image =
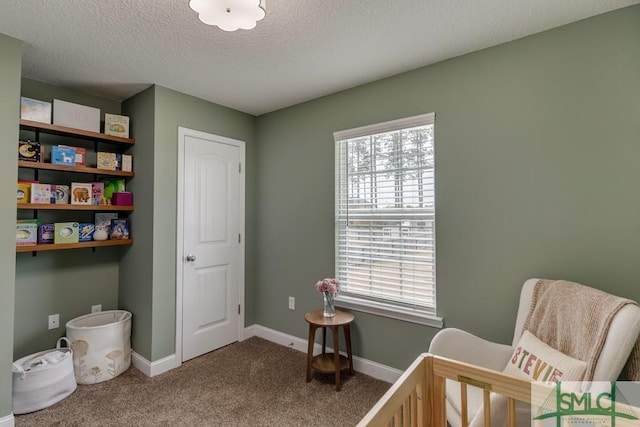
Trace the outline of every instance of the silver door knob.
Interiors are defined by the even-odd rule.
[[[194,255],[187,255],[186,257],[186,261],[191,262],[195,261],[196,260],[196,256]]]

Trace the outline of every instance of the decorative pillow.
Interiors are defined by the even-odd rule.
[[[541,341],[527,330],[525,330],[512,356],[509,360],[503,372],[520,378],[548,383],[553,383],[557,381],[581,381],[586,370],[586,362],[568,356],[554,349]]]

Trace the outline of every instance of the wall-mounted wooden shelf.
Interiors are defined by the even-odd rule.
[[[35,132],[35,141],[39,141],[40,134],[49,134],[94,142],[94,152],[98,152],[98,143],[106,143],[118,145],[127,149],[136,143],[134,138],[124,138],[78,129],[20,119],[20,129]],[[34,170],[35,179],[38,180],[38,170],[48,170],[58,172],[68,172],[106,176],[113,176],[131,178],[135,176],[134,172],[100,169],[92,167],[80,166],[65,166],[42,162],[19,161],[17,165],[21,168]],[[78,211],[109,212],[134,212],[134,206],[120,205],[90,205],[17,203],[17,210],[33,210],[37,218],[37,210]],[[93,241],[63,244],[41,244],[29,246],[16,246],[16,252],[20,253],[45,251],[129,245],[133,245],[133,239],[119,240]]]
[[[131,138],[125,138],[99,133],[56,125],[20,119],[20,125],[22,129],[36,131],[43,131],[49,134],[52,134],[71,137],[93,141],[97,141],[104,142],[122,144],[135,144],[135,139]]]
[[[70,172],[98,175],[113,176],[134,177],[136,173],[132,172],[113,170],[108,170],[82,166],[67,166],[48,163],[40,162],[19,161],[18,162],[18,166],[22,168]]]
[[[92,211],[100,212],[101,211],[109,212],[113,211],[118,212],[129,212],[134,211],[134,205],[85,205],[63,204],[43,204],[21,203],[17,203],[17,209],[56,210],[69,210]]]
[[[112,246],[133,245],[133,239],[123,239],[121,240],[113,240],[95,241],[61,244],[43,244],[28,246],[16,246],[16,253],[62,250],[69,249],[86,248],[107,247]]]

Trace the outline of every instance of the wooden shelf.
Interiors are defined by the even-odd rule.
[[[85,205],[63,204],[43,204],[21,203],[17,203],[17,209],[56,210],[68,210],[91,211],[115,211],[117,212],[134,211],[134,205]]]
[[[93,241],[75,243],[59,244],[44,244],[29,246],[16,246],[16,253],[33,252],[44,251],[61,250],[83,248],[108,247],[111,246],[133,245],[133,239],[123,239],[121,240],[115,240]]]
[[[114,170],[108,170],[82,166],[67,166],[48,163],[40,162],[33,162],[18,160],[18,167],[34,169],[48,170],[79,173],[111,176],[134,177],[136,173],[130,172]]]
[[[131,138],[125,138],[98,133],[84,130],[49,124],[26,120],[21,119],[20,124],[21,128],[34,131],[39,130],[51,134],[74,137],[87,140],[121,144],[135,144],[135,139]]]
[[[312,367],[319,372],[328,374],[337,372],[334,361],[334,353],[325,353],[314,356],[312,360]],[[339,370],[349,369],[349,362],[347,357],[340,354],[339,357]]]
[[[95,132],[20,119],[20,129],[35,132],[35,139],[39,140],[39,134],[43,133],[95,142],[94,151],[98,150],[98,143],[108,143],[123,146],[125,149],[135,144],[135,139],[118,137]],[[116,171],[83,166],[69,166],[59,165],[43,162],[19,161],[17,165],[21,168],[40,170],[47,170],[59,172],[70,172],[105,176],[134,177],[134,172]],[[90,205],[17,203],[17,210],[44,210],[110,212],[129,212],[134,211],[134,206],[126,205]],[[47,251],[86,248],[132,245],[133,239],[93,241],[75,243],[57,244],[43,244],[28,246],[16,246],[16,253],[32,252]],[[36,177],[38,172],[33,172]]]

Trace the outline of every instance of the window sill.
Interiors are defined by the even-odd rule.
[[[443,328],[443,319],[427,312],[414,310],[410,311],[402,307],[387,303],[366,300],[351,296],[343,295],[337,295],[335,299],[335,303],[337,307],[353,310],[390,318],[437,328]]]

